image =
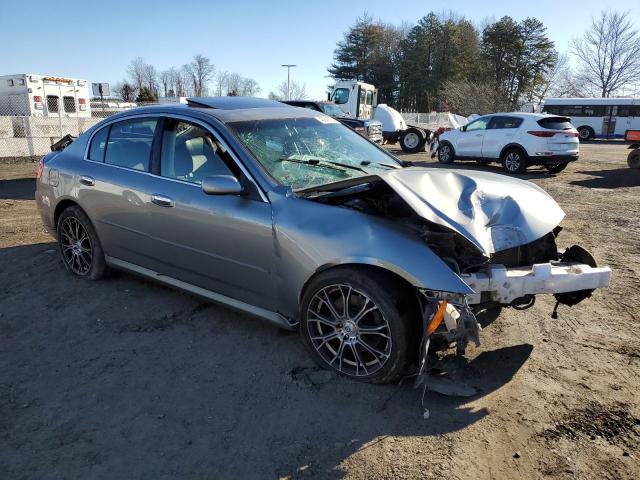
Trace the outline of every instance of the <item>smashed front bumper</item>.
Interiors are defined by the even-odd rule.
[[[521,298],[538,294],[555,294],[597,289],[609,286],[611,277],[611,269],[607,267],[592,267],[586,264],[553,262],[547,263],[535,264],[529,267],[520,267],[508,268],[502,265],[491,265],[487,270],[476,273],[459,275],[462,279],[475,293],[467,296],[468,304],[478,304],[488,302],[495,302],[505,305],[509,305]]]

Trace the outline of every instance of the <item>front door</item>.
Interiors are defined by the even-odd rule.
[[[455,152],[456,156],[477,158],[482,158],[482,147],[486,129],[491,118],[487,116],[479,118],[466,125],[460,135],[455,148]]]
[[[157,174],[151,176],[152,186],[150,213],[152,227],[153,249],[150,253],[158,262],[156,270],[163,274],[254,305],[269,309],[274,309],[275,287],[272,275],[274,260],[274,246],[270,203],[261,198],[254,184],[249,185],[246,176],[218,137],[201,125],[167,117],[162,134],[162,149]],[[200,185],[206,176],[233,175],[246,185],[255,189],[254,194],[238,195],[206,195]]]

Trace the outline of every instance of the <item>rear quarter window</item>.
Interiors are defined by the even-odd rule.
[[[570,121],[570,119],[566,117],[550,117],[538,120],[537,122],[542,128],[556,130],[568,130],[574,128]]]
[[[95,161],[102,162],[104,161],[104,158],[109,130],[109,125],[99,130],[92,138],[90,146],[88,155],[88,159]]]

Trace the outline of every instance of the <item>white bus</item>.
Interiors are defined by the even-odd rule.
[[[581,141],[595,138],[623,138],[627,129],[640,129],[640,98],[549,98],[544,100],[542,107],[542,113],[565,116],[570,118],[572,124],[577,128]]]

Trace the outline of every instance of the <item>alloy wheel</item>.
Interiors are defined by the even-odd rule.
[[[511,152],[506,156],[505,163],[506,169],[510,172],[515,172],[520,168],[520,164],[521,160],[519,154],[515,152]]]
[[[390,356],[392,343],[389,324],[380,309],[370,297],[349,285],[343,284],[333,284],[323,288],[316,293],[309,303],[306,314],[306,326],[313,347],[328,365],[339,372],[350,376],[363,377],[374,374],[383,368]]]
[[[64,261],[72,271],[74,273],[80,276],[88,274],[91,269],[93,258],[93,249],[91,240],[84,226],[75,217],[68,217],[64,219],[60,228],[60,242]]]
[[[450,147],[447,145],[445,145],[440,148],[440,155],[439,157],[441,161],[446,162],[448,161],[451,153],[450,151]]]

